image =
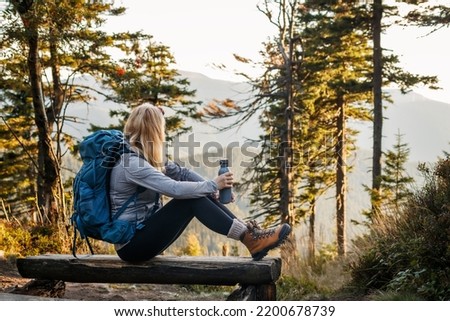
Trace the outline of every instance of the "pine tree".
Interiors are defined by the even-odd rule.
[[[108,85],[111,78],[120,76],[126,60],[119,61],[111,56],[112,48],[126,53],[130,52],[130,44],[145,44],[152,37],[141,32],[109,34],[103,31],[101,27],[108,15],[119,15],[125,12],[124,8],[115,6],[108,2],[96,2],[81,0],[29,1],[12,1],[12,5],[2,13],[2,31],[0,45],[2,51],[0,80],[2,87],[2,116],[7,115],[9,106],[16,106],[15,96],[25,95],[20,107],[27,109],[25,116],[33,120],[29,128],[32,138],[36,139],[37,151],[30,154],[36,163],[35,176],[37,212],[42,216],[41,223],[58,225],[66,219],[67,211],[64,196],[64,183],[61,176],[63,156],[73,144],[70,137],[64,134],[63,129],[65,122],[71,120],[65,115],[72,102],[82,101],[88,103],[92,98],[92,90],[98,92],[98,88],[90,88],[80,76],[89,75],[98,81],[105,80]],[[159,81],[158,101],[178,101],[182,113],[187,113],[183,105],[186,101],[176,98],[190,92],[183,87],[179,90],[163,77],[175,76],[164,74],[159,78],[151,78],[155,82]],[[146,49],[141,52],[148,55],[146,72],[153,67],[156,72],[162,65],[150,65],[156,53]],[[172,59],[163,57],[170,54],[163,45],[155,47],[165,62]],[[101,94],[112,99],[118,98],[109,96],[107,87]],[[186,81],[181,79],[174,82],[185,87]],[[173,123],[181,124],[181,119],[174,118]],[[131,97],[122,94],[123,100]],[[13,123],[12,118],[7,121]]]
[[[100,13],[109,11],[110,5],[90,4],[84,1],[49,1],[44,3],[37,1],[12,1],[12,6],[3,12],[2,26],[3,30],[1,44],[4,54],[2,64],[6,73],[1,77],[7,91],[14,92],[17,82],[22,81],[27,87],[24,92],[30,103],[34,120],[38,151],[36,163],[37,167],[36,188],[38,211],[42,217],[42,222],[56,224],[63,221],[65,209],[63,183],[61,179],[62,135],[61,129],[65,120],[64,113],[68,103],[77,99],[70,81],[75,73],[81,73],[87,70],[97,70],[107,56],[98,50],[109,40],[101,32],[92,32],[92,27],[101,24]],[[72,71],[68,77],[64,75],[66,71]],[[9,64],[10,60],[14,62],[15,66]]]
[[[365,9],[352,2],[343,3],[339,1],[322,3],[324,1],[307,1],[308,13],[305,18],[310,26],[306,31],[309,36],[309,45],[305,38],[305,48],[309,48],[303,65],[310,73],[310,80],[303,86],[314,101],[315,108],[321,111],[322,115],[321,126],[326,134],[327,168],[335,165],[336,209],[337,243],[339,255],[344,255],[346,250],[346,215],[347,171],[350,169],[347,158],[352,149],[355,131],[347,126],[349,119],[364,120],[370,120],[369,110],[363,104],[371,98],[370,73],[370,52],[367,35],[364,31],[366,27],[368,19]],[[322,183],[328,182],[324,179]]]
[[[176,62],[174,57],[167,46],[157,43],[150,36],[146,39],[131,40],[123,46],[127,57],[118,62],[116,69],[112,71],[104,81],[105,85],[113,90],[113,94],[109,95],[109,99],[119,104],[126,105],[125,109],[112,111],[111,116],[119,116],[119,125],[110,127],[122,128],[128,116],[131,109],[143,103],[150,103],[156,106],[170,107],[174,112],[166,117],[166,127],[169,141],[172,137],[189,131],[191,128],[186,126],[184,121],[186,117],[195,117],[196,110],[200,102],[191,100],[196,91],[189,88],[190,84],[186,78],[181,78],[177,70],[173,68]],[[99,128],[92,126],[92,131]]]
[[[251,77],[245,75],[252,87],[253,100],[238,105],[231,100],[225,100],[219,104],[209,105],[203,112],[203,117],[228,117],[233,118],[233,123],[230,127],[238,126],[257,114],[264,132],[257,141],[260,147],[258,155],[253,159],[252,165],[246,169],[241,187],[250,191],[251,215],[266,225],[272,225],[278,222],[286,222],[292,225],[298,224],[297,211],[299,201],[296,197],[300,179],[296,172],[300,170],[300,159],[296,156],[298,149],[297,143],[299,135],[299,107],[297,97],[300,91],[301,82],[298,78],[298,70],[301,64],[301,40],[298,35],[298,27],[296,19],[300,1],[268,0],[262,2],[258,8],[277,29],[277,36],[264,44],[263,57],[263,65],[264,71],[261,77]],[[294,258],[298,255],[296,248],[295,235],[291,233],[288,244],[282,251],[282,257],[285,261]],[[236,59],[244,63],[254,63],[250,60],[236,55]]]
[[[381,177],[381,187],[383,191],[383,198],[382,200],[383,208],[390,208],[394,210],[398,213],[400,208],[412,193],[409,186],[414,182],[413,178],[407,174],[405,166],[408,160],[410,150],[409,149],[407,144],[402,142],[402,136],[399,132],[396,136],[396,142],[392,149],[384,153],[385,158],[383,174]]]
[[[254,217],[263,217],[268,225],[280,220],[296,225],[304,215],[314,215],[315,202],[322,192],[331,185],[332,177],[340,176],[341,185],[338,190],[340,216],[339,225],[341,248],[345,248],[343,239],[344,231],[343,227],[345,206],[345,157],[350,150],[348,146],[354,132],[344,127],[348,119],[368,119],[368,112],[360,103],[370,96],[370,85],[367,81],[370,69],[367,38],[361,30],[364,19],[355,19],[356,14],[341,3],[332,4],[314,1],[309,1],[303,4],[296,1],[266,1],[261,10],[279,30],[279,35],[266,43],[263,58],[265,71],[262,77],[250,80],[256,93],[255,99],[248,105],[231,109],[231,116],[243,114],[242,122],[260,110],[260,124],[265,131],[260,140],[260,153],[249,170],[244,186],[254,186],[250,195]],[[282,201],[284,186],[289,186],[289,202]],[[208,111],[221,116],[228,115],[221,109]],[[286,160],[290,161],[289,176],[284,172]],[[329,170],[339,162],[340,166],[334,175]],[[290,204],[290,211],[284,211],[284,204]],[[289,213],[289,220],[283,217],[283,213]],[[248,62],[246,58],[238,57],[242,62]],[[286,177],[289,177],[289,185],[285,185]],[[290,138],[285,134],[292,131]],[[291,152],[287,158],[285,151]]]

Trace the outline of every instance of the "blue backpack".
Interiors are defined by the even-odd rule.
[[[89,237],[115,244],[122,244],[128,242],[134,235],[136,228],[135,224],[116,218],[133,202],[135,202],[139,193],[146,189],[142,187],[138,187],[136,191],[123,205],[114,216],[111,215],[109,193],[109,182],[112,169],[123,153],[130,153],[132,152],[127,142],[124,138],[122,132],[115,130],[100,130],[86,137],[80,144],[80,155],[83,163],[74,180],[73,186],[74,200],[74,210],[71,220],[75,230],[72,250],[75,257],[76,255],[75,245],[76,241],[76,231],[80,233],[82,239],[86,239],[92,255],[93,251],[88,239]]]

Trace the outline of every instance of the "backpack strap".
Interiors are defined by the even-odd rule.
[[[153,215],[161,206],[160,198],[160,194],[158,193],[156,193],[156,197],[154,205],[153,205],[151,214]]]
[[[114,220],[118,218],[132,202],[136,202],[137,198],[137,196],[141,193],[146,190],[144,187],[140,186],[138,186],[136,192],[128,198],[128,200],[123,204],[122,205],[116,213],[112,216],[112,220]]]
[[[74,227],[74,234],[72,248],[72,253],[75,258],[78,258],[76,254],[76,246],[77,230],[75,226]],[[90,250],[91,255],[94,255],[94,252],[91,244],[88,237],[85,238],[87,245],[88,243],[89,252]],[[74,221],[73,224],[76,224]]]

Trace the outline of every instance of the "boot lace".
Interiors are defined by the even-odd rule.
[[[251,220],[247,222],[247,227],[251,230],[255,229],[262,230],[262,229],[258,223],[257,224],[256,220]]]
[[[267,229],[262,229],[255,220],[252,220],[247,223],[247,226],[249,230],[253,240],[257,240],[270,237],[275,233],[275,228]]]

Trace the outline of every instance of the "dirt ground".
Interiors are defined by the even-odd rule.
[[[91,283],[83,284],[66,282],[57,284],[50,290],[49,285],[37,285],[30,289],[29,285],[33,280],[23,278],[20,276],[14,263],[0,256],[0,293],[17,294],[22,294],[43,297],[57,297],[64,300],[87,301],[193,301],[197,300],[208,301],[218,301],[225,300],[229,293],[225,290],[222,292],[220,287],[217,291],[212,291],[210,287],[171,285],[145,284],[99,284]]]

